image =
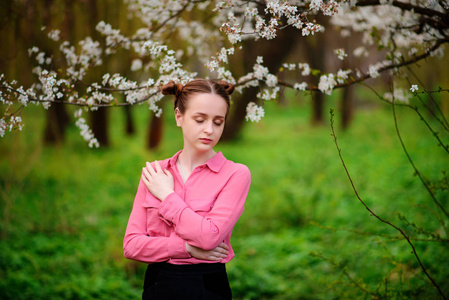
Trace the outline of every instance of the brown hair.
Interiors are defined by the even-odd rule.
[[[172,80],[163,86],[162,86],[161,90],[164,95],[175,95],[174,109],[178,108],[181,113],[184,114],[187,104],[189,97],[194,94],[200,94],[204,93],[209,94],[215,94],[223,98],[227,105],[227,113],[229,112],[230,102],[229,96],[234,90],[234,85],[222,80],[217,82],[210,80],[202,79],[198,78],[191,81],[184,85],[180,83],[176,83]]]

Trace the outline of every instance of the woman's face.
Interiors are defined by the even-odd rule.
[[[220,96],[213,94],[194,94],[188,99],[186,108],[183,115],[177,108],[175,111],[177,126],[182,128],[184,140],[184,148],[188,147],[199,152],[205,152],[213,150],[213,148],[218,142],[223,132],[227,110],[227,105],[225,100]]]

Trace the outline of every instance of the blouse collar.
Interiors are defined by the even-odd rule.
[[[208,160],[205,164],[210,170],[216,173],[218,173],[226,162],[226,158],[224,156],[221,151],[218,151],[212,158]],[[173,167],[176,163],[179,155],[182,151],[183,150],[179,150],[173,157],[169,159],[168,163],[168,167],[169,166]]]

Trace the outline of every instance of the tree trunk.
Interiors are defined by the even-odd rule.
[[[323,70],[325,65],[325,47],[323,47],[324,43],[322,40],[324,38],[322,33],[317,33],[313,39],[308,39],[305,45],[305,49],[311,66],[310,67],[314,69]],[[324,125],[324,117],[325,95],[320,91],[315,91],[311,93],[312,99],[312,112],[311,123],[313,126]]]
[[[98,110],[94,111],[91,112],[91,121],[92,123],[91,128],[93,132],[95,137],[103,148],[109,146],[108,121],[108,108],[98,108]]]
[[[314,91],[313,93],[312,91],[312,115],[311,122],[313,126],[317,126],[325,124],[324,123],[324,113],[323,115],[324,110],[325,96],[322,92],[318,91]]]
[[[153,112],[151,121],[149,124],[147,142],[148,140],[147,148],[150,149],[154,149],[158,147],[162,139],[163,131],[163,118],[161,117],[157,117]]]
[[[126,124],[125,129],[126,135],[130,136],[135,134],[135,127],[134,125],[130,106],[125,106],[124,109]]]
[[[55,103],[47,110],[46,117],[46,123],[44,131],[44,144],[47,145],[60,144],[64,141],[65,137],[65,130],[69,122],[69,117],[66,111],[65,105],[60,103]]]
[[[341,112],[342,116],[341,121],[341,125],[342,129],[346,130],[349,126],[353,118],[353,114],[354,92],[354,87],[355,86],[351,85],[343,89],[342,99],[341,100]]]
[[[69,122],[69,117],[65,105],[56,102],[51,105],[46,114],[47,117],[44,132],[44,144],[49,145],[60,144],[64,141],[65,137],[65,130]],[[53,5],[53,0],[47,0],[43,2],[46,9],[43,9],[43,19],[44,25],[49,26],[51,25],[51,16],[50,12]],[[47,45],[45,42],[41,47],[46,52]]]

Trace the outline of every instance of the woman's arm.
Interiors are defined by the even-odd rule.
[[[129,219],[123,243],[124,254],[126,258],[146,262],[158,262],[167,260],[171,258],[189,258],[190,255],[185,246],[185,241],[175,233],[168,237],[160,236],[149,236],[147,233],[147,208],[143,205],[144,203],[147,191],[143,181],[141,180],[136,194],[132,210]]]
[[[200,248],[190,245],[186,242],[186,249],[190,254],[192,256],[198,259],[204,260],[215,261],[220,261],[228,256],[229,252],[228,253],[229,247],[229,246],[222,242],[215,249],[211,250],[204,250]]]
[[[206,250],[211,250],[217,247],[232,232],[233,228],[243,211],[246,198],[249,190],[251,178],[249,169],[243,165],[237,165],[238,167],[230,177],[227,183],[221,191],[218,196],[211,211],[204,216],[198,215],[174,192],[168,195],[162,202],[159,207],[159,214],[168,222],[173,224],[176,233],[190,245]]]
[[[123,244],[124,254],[126,258],[148,263],[165,261],[169,259],[194,257],[198,259],[214,261],[219,261],[227,257],[229,248],[226,244],[222,243],[214,249],[209,251],[198,248],[188,244],[181,238],[176,233],[172,233],[170,237],[152,236],[147,235],[147,209],[143,204],[146,194],[145,186],[141,180],[135,199],[132,211],[128,223]]]

